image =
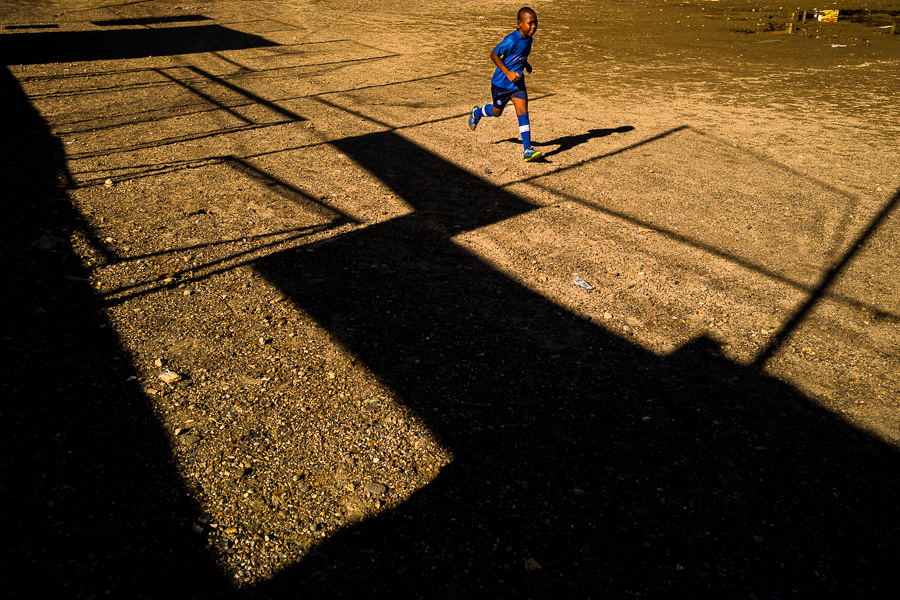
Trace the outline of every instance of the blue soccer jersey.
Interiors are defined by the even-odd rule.
[[[497,68],[492,78],[492,85],[507,89],[525,89],[524,68],[527,58],[531,51],[533,38],[525,39],[517,29],[505,37],[493,50],[509,70],[519,73],[521,77],[517,83],[511,82],[501,70]]]

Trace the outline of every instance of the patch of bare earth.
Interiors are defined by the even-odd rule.
[[[512,111],[468,130],[467,112],[489,101],[490,49],[514,27],[515,4],[316,1],[81,2],[6,2],[0,11],[6,98],[4,196],[9,217],[2,255],[13,294],[4,345],[24,371],[4,383],[11,468],[2,489],[24,515],[10,550],[30,583],[10,582],[21,598],[38,586],[63,595],[155,597],[176,587],[194,596],[349,596],[376,590],[398,597],[624,597],[708,591],[733,598],[881,596],[896,588],[898,456],[900,437],[900,307],[896,98],[900,88],[900,35],[889,35],[898,6],[872,1],[833,24],[754,2],[541,2],[528,88],[534,139],[546,159],[525,164]]]

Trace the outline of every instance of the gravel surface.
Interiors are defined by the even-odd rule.
[[[790,10],[747,2],[541,3],[530,90],[536,142],[548,159],[524,164],[510,115],[467,129],[466,111],[486,101],[487,51],[508,31],[517,5],[462,2],[452,11],[416,3],[327,1],[68,3],[12,1],[0,8],[3,98],[4,318],[4,523],[7,566],[2,582],[11,597],[172,597],[620,598],[712,595],[719,598],[893,597],[898,581],[900,460],[900,303],[896,105],[900,40],[885,29],[900,9],[889,2],[871,2],[835,25],[808,21],[793,35],[779,34]]]

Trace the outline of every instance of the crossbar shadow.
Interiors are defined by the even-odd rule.
[[[124,18],[103,20],[91,21],[95,25],[105,27],[115,27],[146,26],[173,23],[206,21],[213,20],[209,17],[204,15],[194,14],[189,14],[185,15],[174,15],[155,17]]]
[[[259,261],[255,268],[322,324],[415,411],[456,455],[436,480],[406,502],[323,542],[309,558],[238,596],[252,598],[287,597],[296,588],[316,597],[354,597],[375,587],[385,596],[411,598],[625,597],[631,595],[715,594],[719,597],[785,597],[799,590],[808,595],[836,597],[895,589],[899,580],[891,564],[900,546],[898,520],[893,509],[900,457],[895,449],[854,429],[782,382],[723,358],[712,340],[698,339],[668,356],[655,355],[597,325],[582,320],[506,276],[453,240],[457,233],[500,222],[537,208],[390,131],[336,141],[335,146],[385,183],[415,209],[414,213],[321,242],[301,259],[274,254]]]
[[[0,60],[7,65],[17,65],[65,62],[80,62],[161,56],[277,46],[278,44],[258,36],[241,32],[216,24],[199,26],[146,29],[124,29],[95,31],[14,33],[0,36]]]

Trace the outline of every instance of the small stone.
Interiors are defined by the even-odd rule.
[[[183,293],[184,296],[189,296],[193,293],[192,290],[185,290]]]
[[[191,446],[199,442],[201,438],[199,436],[192,434],[183,435],[178,438],[184,446]]]
[[[542,568],[538,562],[532,558],[528,558],[524,560],[524,565],[527,571],[532,571],[541,570]]]
[[[154,361],[155,366],[160,368],[164,366],[165,363],[166,362],[159,358]]]
[[[104,186],[109,187],[113,185],[113,181],[111,179],[107,178],[104,182]]]
[[[374,496],[382,496],[386,493],[387,489],[384,485],[377,483],[370,483],[365,486],[365,490],[367,494]]]
[[[336,378],[336,374],[332,371],[330,371],[327,373],[327,377],[332,380]]]
[[[158,375],[159,379],[166,383],[173,383],[181,380],[182,376],[175,372],[169,370],[165,370]]]
[[[195,522],[192,526],[192,531],[198,534],[202,534],[203,532],[203,527],[200,525],[196,523]]]
[[[612,314],[608,312],[604,312],[603,316],[604,318],[604,319],[608,320],[612,319]]]

